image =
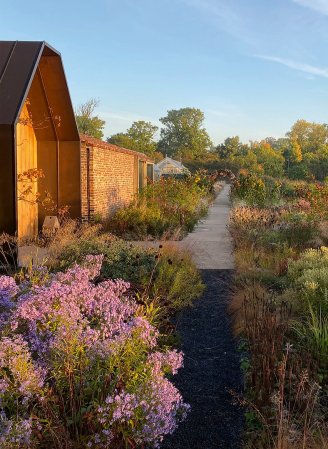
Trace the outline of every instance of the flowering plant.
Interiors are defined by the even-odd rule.
[[[158,331],[150,322],[145,311],[139,307],[129,293],[129,284],[121,280],[97,282],[102,262],[103,256],[87,256],[83,264],[74,266],[65,272],[44,276],[44,282],[32,283],[30,279],[22,280],[18,286],[12,277],[0,275],[0,448],[51,447],[58,448],[67,447],[82,448],[133,447],[146,444],[157,447],[166,433],[172,433],[180,420],[184,418],[188,409],[179,392],[167,378],[165,374],[175,374],[182,365],[182,354],[176,351],[160,351],[157,345]]]

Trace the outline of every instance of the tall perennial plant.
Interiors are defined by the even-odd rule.
[[[129,293],[129,284],[121,280],[97,282],[103,258],[99,256],[87,256],[83,264],[76,265],[64,272],[43,276],[44,282],[33,283],[30,279],[22,279],[17,284],[12,277],[0,276],[0,448],[84,448],[157,447],[165,434],[172,433],[180,420],[184,419],[189,407],[183,401],[179,392],[165,375],[175,374],[182,365],[184,357],[179,352],[160,349],[157,345],[158,331],[148,319],[147,315],[137,304]]]

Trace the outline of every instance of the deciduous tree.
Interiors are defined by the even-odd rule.
[[[210,148],[212,144],[209,136],[203,125],[204,119],[204,114],[201,110],[194,108],[183,108],[178,110],[172,110],[168,111],[166,116],[160,119],[161,123],[164,125],[161,131],[161,137],[158,146],[161,152],[170,156],[176,157],[199,158],[203,156]]]
[[[157,131],[158,131],[158,127],[149,122],[144,121],[140,120],[141,121],[135,121],[128,130],[124,133],[119,133],[114,135],[107,139],[108,142],[113,144],[144,153],[151,157],[156,157],[157,144],[154,138]]]
[[[93,98],[78,106],[75,112],[76,120],[79,131],[80,132],[96,138],[103,139],[103,129],[105,125],[105,121],[101,119],[96,115],[93,115],[95,109],[99,104],[99,100]]]

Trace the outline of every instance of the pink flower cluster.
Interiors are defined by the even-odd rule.
[[[107,378],[112,380],[113,384],[100,383],[101,394],[97,397],[97,392],[90,394],[91,399],[88,409],[94,416],[94,424],[97,429],[89,439],[89,447],[109,447],[110,441],[123,437],[127,428],[129,436],[138,444],[149,444],[158,446],[165,434],[173,432],[179,420],[184,419],[188,409],[179,392],[164,374],[175,374],[183,363],[183,354],[176,351],[160,352],[156,350],[158,333],[157,329],[137,313],[137,304],[129,294],[129,284],[121,280],[94,282],[99,277],[103,256],[88,256],[82,265],[75,265],[64,273],[46,274],[43,283],[38,281],[35,285],[28,280],[17,285],[12,277],[0,276],[0,442],[28,443],[32,434],[32,422],[28,413],[45,399],[47,394],[54,394],[56,378],[53,369],[63,369],[61,362],[56,365],[56,353],[61,358],[69,346],[77,342],[87,360],[85,371],[86,393],[89,384]],[[131,371],[119,371],[120,357],[125,357],[126,346],[136,351],[132,357],[133,363],[127,365]],[[8,413],[13,398],[20,408],[22,415]],[[96,370],[111,366],[112,372],[106,368],[101,372]]]
[[[18,292],[18,288],[13,278],[9,276],[0,276],[0,310],[3,308],[10,308],[13,306],[12,299],[17,293]]]
[[[100,447],[105,448],[110,447],[114,434],[111,429],[120,428],[125,428],[128,423],[133,423],[132,427],[130,431],[133,438],[137,445],[147,443],[151,444],[155,447],[159,447],[159,445],[163,440],[164,435],[173,433],[179,422],[185,419],[190,407],[188,404],[184,403],[181,395],[171,382],[167,380],[159,370],[152,377],[145,382],[139,385],[136,392],[132,393],[124,391],[107,397],[104,404],[98,407],[98,419],[103,427],[102,432],[93,436],[89,443],[89,447]],[[134,425],[137,421],[139,425]]]

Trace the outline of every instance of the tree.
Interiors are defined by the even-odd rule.
[[[93,98],[78,106],[75,112],[76,120],[79,132],[83,133],[96,138],[101,139],[103,138],[103,129],[105,125],[105,121],[101,120],[98,116],[93,115],[95,109],[99,104],[99,100]]]
[[[261,141],[261,142],[253,144],[251,149],[255,155],[257,159],[258,164],[262,166],[265,174],[275,177],[279,177],[283,176],[284,172],[284,168],[285,160],[283,156],[280,151],[274,150],[270,144],[266,141]]]
[[[130,137],[125,133],[118,133],[113,135],[109,138],[107,138],[107,142],[114,145],[120,146],[120,147],[129,149],[134,150],[135,144],[135,143],[131,137]]]
[[[158,130],[158,127],[149,122],[144,121],[140,120],[141,121],[135,121],[127,131],[126,133],[119,133],[114,135],[107,139],[107,142],[126,148],[144,153],[151,157],[156,157],[157,144],[154,139],[155,134]]]
[[[161,130],[161,136],[158,147],[162,153],[173,157],[200,158],[210,149],[212,144],[209,135],[203,126],[204,118],[204,114],[201,110],[194,108],[183,108],[178,110],[172,110],[168,111],[166,116],[160,119],[161,123],[165,126]]]
[[[313,122],[309,122],[303,119],[295,122],[291,129],[287,134],[291,141],[296,141],[300,147],[303,154],[310,152],[315,152],[319,150],[322,145],[328,144],[328,126],[325,124],[321,124]]]
[[[158,127],[149,122],[144,121],[140,120],[141,121],[135,121],[128,130],[127,134],[135,143],[135,150],[142,152],[148,155],[152,155],[157,149],[157,144],[154,139],[156,132],[158,131]]]
[[[221,159],[227,159],[239,153],[240,146],[241,144],[239,136],[233,136],[235,137],[230,137],[226,138],[223,144],[219,144],[216,148],[218,154]]]

